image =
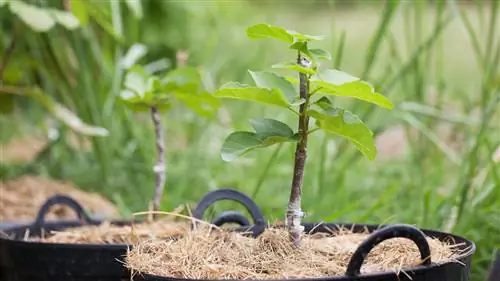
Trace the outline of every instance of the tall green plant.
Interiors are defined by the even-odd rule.
[[[273,65],[273,68],[291,70],[298,73],[299,78],[284,76],[265,71],[249,71],[257,86],[244,85],[236,82],[230,82],[221,86],[214,95],[221,98],[239,99],[273,106],[288,110],[296,114],[298,119],[298,128],[296,132],[286,124],[278,120],[266,118],[254,119],[250,121],[255,132],[240,131],[232,133],[226,138],[222,148],[221,155],[224,160],[230,161],[255,149],[262,148],[281,143],[296,143],[294,163],[294,169],[286,218],[286,224],[292,241],[296,246],[299,242],[303,227],[301,221],[303,214],[301,207],[301,199],[303,180],[307,155],[308,137],[317,130],[321,130],[348,139],[363,155],[372,160],[376,157],[377,151],[373,138],[373,133],[357,116],[345,109],[335,106],[329,98],[330,96],[349,97],[365,101],[385,108],[392,109],[393,105],[385,96],[376,92],[369,83],[336,69],[320,69],[320,60],[331,60],[330,54],[325,50],[314,48],[310,48],[309,44],[315,41],[322,40],[322,36],[306,35],[279,27],[266,24],[258,24],[247,28],[247,36],[252,39],[276,39],[287,43],[290,49],[296,51],[297,57],[295,61],[289,61]],[[310,128],[310,117],[315,120],[315,128]]]
[[[181,67],[171,71],[161,78],[148,72],[141,66],[135,65],[130,69],[126,75],[124,85],[125,89],[121,93],[121,101],[135,112],[150,112],[155,131],[157,154],[157,161],[153,169],[156,176],[153,202],[152,206],[154,211],[158,211],[160,206],[167,174],[167,170],[165,162],[165,145],[164,132],[160,112],[168,111],[178,102],[183,103],[199,115],[209,117],[215,113],[220,104],[217,98],[215,98],[203,88],[200,75],[197,69],[192,67]],[[175,120],[169,120],[169,123],[175,123]]]

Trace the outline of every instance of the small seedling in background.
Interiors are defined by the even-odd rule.
[[[334,69],[319,70],[319,60],[331,60],[330,54],[326,51],[321,49],[310,48],[309,43],[313,41],[323,40],[323,36],[314,36],[302,34],[275,26],[264,24],[258,24],[247,28],[247,36],[252,39],[262,39],[271,38],[283,41],[289,45],[289,49],[295,50],[297,54],[296,60],[275,64],[273,68],[290,70],[298,72],[299,79],[281,76],[271,72],[263,71],[249,71],[256,85],[252,86],[231,82],[223,85],[213,94],[217,97],[246,100],[279,107],[290,111],[296,114],[298,118],[298,131],[296,132],[286,124],[277,120],[264,118],[251,120],[250,122],[255,132],[233,132],[226,138],[221,151],[222,158],[227,161],[231,161],[254,149],[267,147],[275,144],[289,142],[296,143],[295,160],[290,196],[286,215],[286,224],[292,240],[294,244],[298,245],[303,228],[301,222],[303,215],[301,207],[301,195],[307,155],[307,145],[308,137],[318,129],[348,139],[364,155],[371,160],[375,159],[377,153],[372,132],[358,117],[345,109],[335,106],[328,97],[333,96],[350,97],[372,103],[385,108],[392,109],[393,105],[386,97],[376,92],[370,84],[348,74]],[[309,128],[309,118],[315,119],[316,128]]]
[[[187,106],[198,115],[206,117],[210,117],[215,114],[220,105],[220,101],[203,89],[202,80],[200,74],[196,68],[185,66],[169,71],[163,78],[161,78],[146,71],[142,66],[135,65],[128,70],[125,77],[124,88],[121,93],[121,101],[135,112],[150,112],[152,121],[154,125],[156,146],[157,150],[157,161],[153,169],[156,176],[155,183],[154,196],[152,206],[153,211],[158,211],[159,209],[167,176],[167,170],[165,160],[165,148],[164,127],[162,120],[161,112],[165,112],[177,105],[179,102]],[[173,124],[176,120],[168,120]]]

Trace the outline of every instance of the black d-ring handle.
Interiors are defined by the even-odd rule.
[[[369,253],[375,246],[384,241],[393,238],[407,238],[413,241],[417,246],[421,255],[422,265],[431,265],[431,254],[429,245],[423,232],[417,228],[410,225],[396,224],[398,225],[391,225],[380,229],[371,234],[357,249],[351,258],[346,271],[346,275],[351,277],[359,275],[362,264]]]
[[[194,218],[201,220],[205,211],[207,210],[209,206],[220,200],[229,200],[236,201],[242,204],[247,210],[251,215],[254,222],[254,226],[252,228],[253,235],[256,236],[260,235],[265,229],[266,225],[263,215],[260,209],[251,198],[244,194],[240,192],[233,189],[223,188],[210,192],[203,197],[199,202],[193,213]]]
[[[49,198],[41,207],[38,213],[34,223],[36,225],[41,225],[45,223],[45,218],[51,207],[58,205],[63,205],[73,210],[76,214],[79,220],[85,223],[92,223],[93,221],[91,217],[89,216],[81,205],[71,197],[64,195],[58,194]]]
[[[223,212],[217,217],[211,223],[217,226],[221,226],[228,223],[235,223],[241,226],[249,226],[250,224],[249,220],[242,214],[240,212],[234,211],[227,211]]]

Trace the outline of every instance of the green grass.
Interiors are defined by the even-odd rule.
[[[473,266],[472,281],[483,280],[495,247],[500,248],[500,164],[491,160],[492,153],[500,144],[498,129],[500,122],[500,62],[500,31],[498,2],[454,5],[431,4],[423,1],[404,1],[387,10],[380,4],[339,7],[335,5],[286,7],[281,3],[252,5],[245,2],[193,2],[183,6],[177,2],[166,1],[161,7],[145,5],[146,18],[140,21],[133,18],[124,6],[102,4],[103,20],[116,29],[122,25],[125,42],[118,44],[110,34],[94,23],[83,31],[68,32],[58,29],[44,36],[26,31],[14,54],[10,70],[14,72],[25,65],[26,53],[30,54],[33,72],[40,75],[40,80],[26,74],[22,82],[27,85],[39,82],[44,90],[75,110],[85,121],[107,127],[112,134],[106,139],[93,139],[93,151],[86,153],[73,150],[63,142],[56,143],[48,154],[35,163],[22,166],[1,165],[3,176],[14,177],[26,172],[39,173],[55,178],[70,179],[85,189],[100,191],[120,205],[124,213],[144,210],[153,193],[153,178],[154,144],[151,124],[146,116],[133,116],[114,102],[123,74],[116,61],[132,43],[139,41],[147,43],[152,52],[147,59],[154,60],[166,56],[172,58],[172,50],[182,48],[190,50],[190,64],[200,65],[206,74],[207,85],[212,88],[231,80],[250,80],[246,69],[258,70],[270,64],[294,57],[292,53],[278,52],[280,46],[269,42],[251,41],[245,37],[245,26],[264,21],[311,34],[325,34],[330,39],[320,44],[334,55],[334,65],[350,73],[364,77],[398,104],[394,111],[375,110],[369,105],[354,105],[342,98],[335,101],[359,114],[377,134],[394,125],[401,125],[409,140],[407,153],[399,158],[367,161],[350,145],[319,134],[311,139],[305,177],[303,207],[309,221],[337,221],[363,223],[411,223],[420,227],[449,231],[472,239],[478,247]],[[247,118],[259,115],[287,120],[293,128],[292,115],[276,116],[272,108],[252,107],[234,101],[226,103],[215,121],[202,120],[183,110],[172,111],[165,119],[169,170],[163,205],[166,210],[187,202],[194,202],[209,190],[221,187],[233,187],[253,196],[269,220],[283,219],[291,182],[293,145],[286,145],[253,152],[234,163],[224,163],[219,156],[220,145],[231,129],[250,129]],[[2,141],[29,131],[40,122],[40,113],[23,104],[27,116],[1,117]],[[458,141],[442,140],[443,126],[449,128]],[[60,49],[68,48],[79,67],[77,71]],[[12,120],[21,125],[11,130],[2,130]],[[217,209],[236,208],[233,204],[223,203]],[[431,106],[431,110],[413,106],[409,102]],[[488,171],[482,182],[475,177],[483,171]],[[166,17],[159,12],[172,10]],[[12,20],[1,23],[8,26]]]

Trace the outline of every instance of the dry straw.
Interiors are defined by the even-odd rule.
[[[86,192],[79,189],[70,182],[56,181],[37,176],[24,176],[16,179],[0,183],[0,221],[7,221],[11,220],[20,221],[27,220],[31,221],[35,218],[41,205],[50,197],[56,194],[65,194],[75,199],[92,213],[107,216],[116,216],[118,212],[113,204],[98,194]],[[48,220],[61,219],[69,219],[76,218],[76,214],[67,207],[55,206],[51,210],[47,217]]]
[[[367,238],[368,233],[355,233],[346,229],[339,229],[327,234],[303,235],[300,248],[293,247],[285,230],[274,228],[268,229],[256,239],[243,234],[222,229],[201,226],[176,239],[140,241],[127,253],[126,264],[135,274],[143,273],[180,278],[199,279],[278,279],[305,278],[343,275],[350,259],[359,244]],[[405,268],[416,266],[420,263],[420,255],[416,246],[409,239],[397,238],[383,242],[372,250],[362,267],[362,274],[381,271],[393,271],[403,274]],[[456,257],[461,254],[459,248],[463,246],[427,237],[432,253],[432,261],[437,263],[456,262]]]

